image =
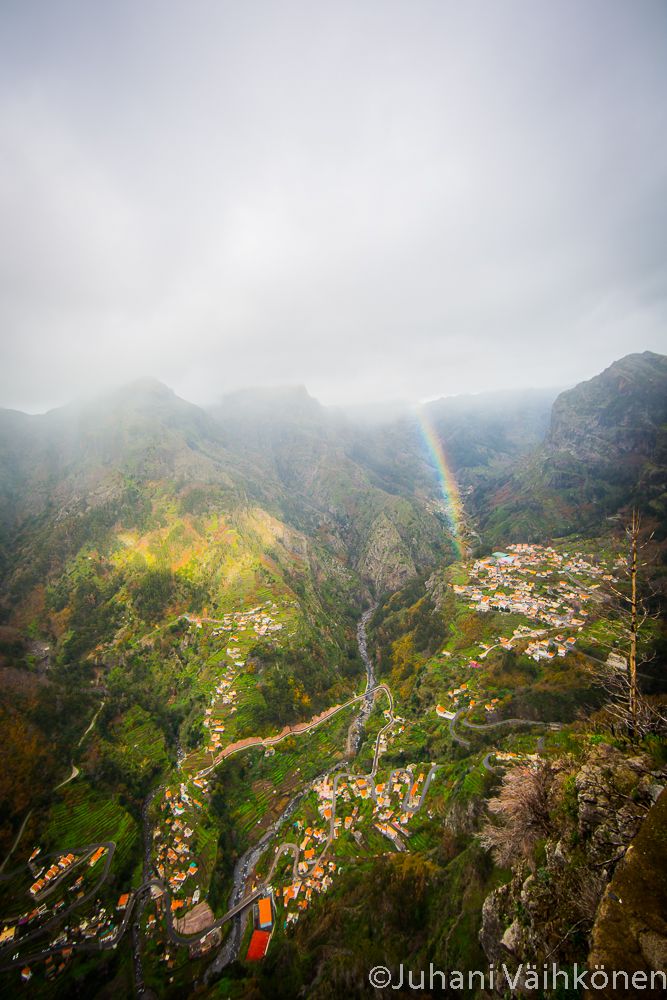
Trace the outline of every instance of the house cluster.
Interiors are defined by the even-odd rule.
[[[118,930],[117,919],[113,914],[108,912],[105,906],[98,905],[94,913],[80,920],[79,924],[69,929],[68,940],[74,942],[81,940],[86,941],[97,940],[103,943],[107,943],[115,938]],[[116,907],[122,912],[124,907]]]
[[[53,885],[56,880],[71,868],[78,859],[76,856],[70,853],[60,857],[56,862],[40,875],[30,887],[29,892],[34,898],[45,889]]]
[[[308,909],[314,892],[319,893],[325,892],[332,884],[334,874],[340,870],[334,861],[329,861],[315,864],[309,872],[301,879],[297,879],[283,888],[282,893],[286,913],[285,920],[286,925],[295,922],[301,913]]]
[[[470,608],[479,612],[498,611],[522,614],[544,626],[572,629],[583,627],[588,616],[587,606],[601,581],[612,581],[611,575],[579,556],[556,552],[553,548],[530,544],[517,544],[509,547],[508,552],[495,552],[491,556],[474,561],[471,573],[471,582],[467,585],[454,585],[454,592],[468,599]],[[575,579],[576,575],[599,581],[584,584]],[[511,640],[499,641],[511,649]]]
[[[240,658],[244,655],[238,646],[228,646],[225,651],[227,656],[231,658],[233,662],[233,666],[239,668],[245,666],[245,660]],[[231,642],[238,642],[238,637],[232,637]]]
[[[396,846],[398,850],[402,851],[406,850],[404,841],[401,836],[405,837],[409,837],[409,832],[406,828],[396,821],[392,823],[383,821],[374,824],[376,829],[387,838]]]
[[[224,652],[229,661],[224,667],[224,674],[217,682],[211,694],[210,705],[205,711],[204,726],[208,731],[207,751],[216,754],[221,748],[225,729],[224,718],[226,714],[233,714],[237,711],[238,693],[234,686],[238,670],[245,666],[244,655],[239,645],[239,635],[229,635]],[[229,613],[223,617],[222,623],[210,633],[213,638],[223,637],[224,633],[250,631],[259,636],[264,636],[281,631],[284,626],[270,615],[266,609],[277,610],[277,605],[273,602],[268,602],[243,612]]]
[[[6,944],[15,940],[17,931],[17,926],[13,924],[5,925],[0,933],[0,946]]]
[[[222,624],[211,633],[213,637],[219,636],[226,632],[237,630],[253,630],[256,635],[263,636],[283,630],[283,623],[276,621],[266,609],[277,610],[277,603],[269,601],[247,611],[231,613],[223,616]]]
[[[157,871],[161,878],[166,881],[172,893],[178,893],[183,887],[194,889],[187,900],[173,900],[182,906],[199,902],[199,890],[194,882],[187,882],[194,879],[199,870],[198,860],[193,850],[193,838],[195,831],[189,824],[187,814],[202,809],[202,803],[198,795],[206,792],[208,782],[203,778],[194,778],[191,783],[197,794],[182,782],[177,790],[166,788],[160,809],[165,816],[161,824],[154,828],[153,837]]]
[[[375,828],[392,842],[398,850],[405,850],[405,839],[410,835],[407,827],[412,816],[420,805],[425,777],[423,771],[415,778],[411,767],[392,772],[387,781],[375,783],[370,776],[347,776],[338,778],[335,785],[336,811],[332,829],[331,822],[333,808],[334,782],[327,776],[312,785],[318,800],[318,811],[324,820],[334,842],[344,830],[361,843],[362,831],[358,827],[368,819],[368,810],[364,810],[361,802],[353,803],[355,799],[372,801],[371,819]],[[304,825],[298,821],[294,826],[305,835],[300,843],[300,859],[297,865],[298,878],[283,888],[283,899],[286,909],[286,924],[297,920],[301,912],[307,909],[313,893],[325,892],[332,883],[333,876],[341,870],[334,861],[322,861],[321,845],[326,845],[329,835],[326,829]]]
[[[59,898],[51,899],[50,905],[46,902],[42,902],[30,911],[22,914],[16,919],[9,922],[0,933],[0,945],[6,942],[17,940],[23,928],[31,929],[50,919],[64,910],[68,904],[68,899],[64,896]],[[80,900],[85,894],[85,889],[83,888],[84,876],[80,875],[73,883],[67,886],[67,891],[74,900]],[[73,862],[64,869],[59,869],[61,875],[72,869]]]
[[[467,682],[463,682],[458,686],[447,691],[447,695],[452,701],[453,711],[442,705],[436,705],[436,713],[441,717],[447,719],[452,719],[458,709],[465,707],[471,709],[483,703],[486,711],[490,713],[494,711],[500,699],[496,697],[485,702],[481,692],[472,690],[469,686]]]
[[[85,942],[97,941],[101,943],[107,943],[114,940],[118,932],[118,927],[112,914],[108,914],[106,908],[98,903],[96,911],[91,915],[80,920],[78,924],[67,925],[59,931],[56,937],[51,940],[50,944],[58,952],[46,955],[44,967],[45,979],[51,980],[62,974],[68,965],[75,945]],[[21,968],[21,981],[28,982],[32,979],[33,973],[29,964]],[[38,912],[36,911],[25,919],[29,924]],[[41,907],[39,913],[45,912],[47,908]],[[62,908],[66,904],[62,900]]]
[[[394,714],[394,725],[388,733],[381,736],[380,743],[380,753],[384,752],[388,743],[393,741],[398,736],[404,732],[405,728],[405,719],[397,714]],[[387,709],[382,713],[387,721],[391,718],[391,713],[389,709]]]
[[[216,753],[220,750],[225,729],[225,725],[218,714],[219,708],[224,707],[232,713],[237,712],[237,704],[238,694],[234,686],[234,667],[228,665],[226,675],[217,683],[211,698],[210,706],[205,711],[203,725],[208,731],[209,736],[207,750],[212,753]],[[237,666],[242,666],[241,662]]]
[[[384,836],[391,841],[398,850],[405,850],[404,839],[410,836],[407,826],[411,817],[411,810],[418,806],[421,794],[420,787],[426,777],[422,772],[415,781],[409,771],[393,772],[387,783],[380,783],[375,786],[376,798],[373,812],[376,828]],[[398,796],[398,806],[392,805],[391,794]]]
[[[303,837],[299,845],[299,849],[303,856],[303,860],[300,860],[297,865],[297,870],[299,874],[304,875],[315,862],[317,854],[321,853],[320,848],[325,845],[328,838],[328,834],[324,828],[318,827],[308,826],[304,829],[301,823],[296,823],[296,829],[303,833]],[[331,803],[322,809],[322,816],[326,812],[326,818],[329,825],[331,817]]]
[[[395,843],[399,849],[404,849],[400,836],[410,836],[406,828],[412,814],[419,806],[425,774],[421,772],[415,779],[411,768],[392,772],[387,781],[374,783],[370,777],[363,776],[340,782],[337,788],[337,798],[348,803],[355,797],[372,800],[372,818],[377,829]],[[342,825],[345,830],[355,833],[355,826],[359,816],[359,806],[355,805],[351,812],[342,817]],[[392,800],[392,796],[397,797],[398,802]],[[338,817],[335,824],[339,824]]]
[[[67,967],[72,953],[72,949],[63,949],[57,956],[49,955],[45,961],[45,979],[52,980],[63,973]],[[33,977],[28,966],[21,971],[21,976],[24,982],[28,981]]]
[[[613,582],[613,576],[581,556],[534,544],[509,545],[507,552],[496,552],[473,563],[468,585],[453,585],[455,593],[467,600],[470,609],[479,612],[499,611],[523,615],[534,623],[518,625],[509,636],[498,635],[494,641],[480,643],[479,659],[470,659],[467,666],[472,671],[481,669],[488,654],[495,649],[511,651],[517,649],[539,662],[562,658],[576,646],[578,632],[586,625],[590,617],[590,605],[601,598],[596,593],[604,582]],[[493,714],[498,703],[497,697],[485,702],[483,694],[465,682],[447,692],[452,704],[436,706],[436,712],[441,718],[452,719],[457,710],[465,707],[472,708],[482,703],[487,714]]]
[[[344,803],[348,805],[356,794],[362,798],[369,798],[369,785],[363,777],[355,780],[345,778],[339,780],[336,786],[336,798],[337,804]],[[314,785],[314,789],[318,797],[318,812],[330,827],[333,808],[333,783],[326,778]],[[334,818],[333,839],[338,839],[341,827],[350,832],[359,812],[359,806],[355,805],[350,814],[344,817],[340,814],[346,810],[338,809],[339,814]],[[312,835],[317,843],[324,842],[328,837],[321,829],[307,827],[305,831],[306,836]],[[312,860],[314,854],[305,859]]]
[[[510,751],[495,751],[494,756],[496,761],[508,763],[529,762],[535,764],[540,762],[541,758],[539,754],[521,753]]]
[[[558,635],[553,638],[549,638],[539,639],[533,642],[529,642],[525,649],[525,653],[530,656],[537,662],[541,660],[552,660],[557,656],[563,658],[567,652],[575,648],[576,640],[576,636],[568,636]]]

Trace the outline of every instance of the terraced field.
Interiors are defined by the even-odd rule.
[[[119,866],[139,848],[140,833],[138,824],[113,796],[101,796],[82,779],[63,789],[58,802],[51,807],[42,846],[46,850],[65,850],[96,842],[111,840],[116,844],[114,867]]]
[[[355,706],[351,706],[308,734],[287,738],[276,746],[274,755],[265,758],[263,750],[251,749],[243,755],[245,794],[231,814],[234,824],[250,842],[254,838],[253,833],[263,832],[283,809],[289,799],[304,783],[316,777],[325,769],[343,759],[347,730],[355,712]]]
[[[141,773],[156,773],[167,767],[169,763],[164,736],[162,732],[151,719],[149,715],[137,706],[133,706],[113,729],[114,742],[120,754],[131,768]]]

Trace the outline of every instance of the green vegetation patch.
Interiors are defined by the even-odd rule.
[[[113,841],[116,845],[115,866],[122,864],[139,845],[140,832],[138,823],[123,807],[115,796],[100,795],[84,781],[80,780],[64,788],[59,794],[59,800],[51,807],[41,843],[46,851],[67,851],[94,843]]]

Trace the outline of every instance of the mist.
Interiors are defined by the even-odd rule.
[[[29,2],[3,4],[0,14],[0,263],[0,405],[36,412],[143,375],[155,376],[194,402],[208,403],[245,385],[303,384],[323,403],[351,405],[501,389],[574,384],[629,352],[667,349],[667,8],[660,2],[379,3],[178,3],[52,4]]]

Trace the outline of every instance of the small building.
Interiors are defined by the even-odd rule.
[[[273,927],[273,915],[272,900],[270,896],[265,896],[258,899],[257,916],[257,923],[260,930],[267,930]]]
[[[246,957],[246,961],[260,961],[265,957],[272,935],[272,931],[259,930],[255,929],[253,932]]]
[[[106,852],[107,848],[103,846],[97,849],[91,857],[89,861],[89,866],[93,867]]]

